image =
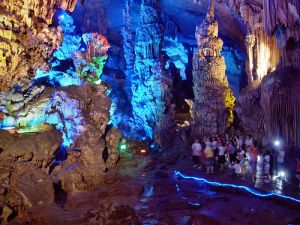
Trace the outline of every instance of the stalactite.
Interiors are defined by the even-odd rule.
[[[252,50],[248,55],[249,59],[248,59],[250,66],[253,59],[250,57],[256,57],[258,62],[257,69],[257,79],[262,79],[267,73],[272,71],[276,68],[281,68],[287,66],[292,66],[296,68],[300,68],[300,60],[299,53],[300,49],[299,45],[300,29],[300,21],[299,17],[300,3],[296,0],[292,0],[288,2],[285,0],[264,0],[260,2],[251,0],[247,1],[240,1],[229,1],[228,4],[238,12],[247,25],[249,30],[249,34],[255,37],[257,55],[250,55],[254,52]],[[295,43],[293,49],[291,50],[288,45],[289,41]],[[256,73],[250,69],[248,72],[249,77],[250,76]],[[249,44],[246,44],[246,48],[249,49]]]

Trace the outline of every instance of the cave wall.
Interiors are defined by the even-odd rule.
[[[245,45],[247,52],[246,71],[248,75],[248,85],[239,95],[236,106],[236,111],[241,122],[241,126],[245,132],[254,133],[258,140],[265,144],[282,135],[283,142],[288,146],[298,145],[298,141],[296,137],[297,129],[293,124],[297,124],[298,119],[296,114],[290,114],[287,116],[286,112],[294,111],[294,107],[288,103],[292,101],[298,101],[297,96],[285,91],[285,88],[282,82],[278,80],[278,74],[282,74],[281,80],[287,79],[286,82],[291,84],[289,80],[296,79],[297,73],[287,67],[298,68],[300,64],[299,57],[299,34],[300,30],[299,23],[299,14],[300,6],[298,1],[282,1],[264,0],[238,1],[228,1],[229,6],[233,7],[234,11],[246,24],[248,30],[245,39]],[[272,85],[274,89],[272,101],[268,100],[265,91],[270,92]],[[290,100],[283,103],[280,100],[280,93],[286,93],[286,98]],[[287,118],[286,125],[282,125],[281,118]],[[283,85],[280,87],[271,81],[276,80]],[[259,121],[255,124],[251,121]],[[292,90],[294,85],[291,85]],[[274,107],[280,105],[275,109]],[[291,133],[287,132],[288,129]]]

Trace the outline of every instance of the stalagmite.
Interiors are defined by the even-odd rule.
[[[223,42],[218,36],[218,24],[214,17],[214,1],[211,1],[210,7],[205,19],[200,26],[197,26],[196,31],[196,38],[198,45],[198,50],[193,59],[193,68],[194,92],[195,98],[193,104],[193,119],[196,126],[196,133],[199,134],[224,133],[226,128],[233,122],[233,113],[232,111],[234,102],[234,98],[231,91],[228,86],[228,82],[224,72],[226,68],[224,59],[221,55],[221,53]]]

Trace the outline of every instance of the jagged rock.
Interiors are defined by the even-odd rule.
[[[40,206],[46,204],[52,203],[54,199],[54,191],[51,180],[47,174],[43,171],[32,164],[19,159],[15,159],[10,157],[3,157],[1,154],[0,159],[0,179],[1,183],[0,188],[0,210],[2,207],[2,213],[1,217],[5,219],[8,213],[12,213],[11,211],[20,213],[29,207],[35,207]]]
[[[48,172],[51,164],[53,163],[55,157],[55,153],[60,145],[62,141],[61,134],[57,131],[52,128],[50,129],[52,130],[41,133],[27,134],[23,135],[21,134],[17,134],[13,135],[6,131],[0,131],[0,147],[2,150],[0,153],[0,157],[10,157],[18,159],[25,161],[30,162],[36,166],[36,167],[41,168],[46,172]]]
[[[81,133],[74,141],[73,146],[78,149],[79,152],[69,152],[68,158],[59,166],[55,168],[52,175],[54,180],[58,183],[60,181],[64,190],[68,192],[75,192],[81,190],[86,190],[88,187],[105,182],[107,177],[105,172],[112,170],[113,172],[116,168],[116,164],[118,157],[117,149],[121,135],[115,128],[112,128],[105,138],[105,130],[110,118],[109,110],[111,102],[109,98],[106,94],[106,87],[103,85],[96,86],[88,84],[82,87],[71,86],[63,89],[73,98],[80,102],[79,108],[85,118]],[[106,146],[108,150],[108,159],[106,161],[101,157]]]
[[[111,128],[106,136],[106,146],[108,150],[108,158],[106,162],[106,165],[108,169],[112,169],[116,167],[119,156],[118,148],[120,140],[122,136],[120,132],[115,128]]]
[[[2,214],[0,216],[0,223],[3,224],[7,224],[8,222],[8,217],[12,215],[13,212],[11,208],[5,205],[2,209]]]
[[[233,110],[234,98],[231,91],[228,86],[228,82],[225,73],[225,61],[221,54],[223,42],[218,36],[218,24],[214,17],[214,1],[212,1],[206,17],[200,26],[197,26],[196,31],[196,37],[198,45],[198,50],[194,57],[193,64],[193,75],[194,87],[193,87],[195,98],[193,104],[193,120],[196,125],[195,130],[196,135],[202,134],[220,133],[224,133],[226,128],[233,122]]]
[[[16,84],[22,85],[25,89],[35,75],[36,69],[48,70],[49,66],[47,62],[54,50],[60,46],[62,39],[62,32],[60,28],[50,27],[49,26],[52,22],[53,16],[57,8],[61,8],[65,10],[73,10],[77,2],[72,0],[48,0],[44,1],[30,0],[31,1],[18,0],[14,1],[4,0],[0,3],[3,16],[0,21],[0,35],[1,39],[0,62],[0,91],[5,91],[7,90]]]

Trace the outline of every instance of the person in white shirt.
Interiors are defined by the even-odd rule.
[[[241,150],[241,149],[244,144],[244,140],[243,136],[239,136],[239,138],[237,140],[238,145],[238,149]]]
[[[235,176],[240,176],[242,172],[242,169],[240,163],[236,162],[235,162],[234,166],[233,166],[235,174],[237,175]]]
[[[225,159],[225,150],[224,143],[221,143],[219,147],[218,148],[218,162],[220,165],[220,170],[223,170],[224,169]]]
[[[253,140],[251,136],[249,134],[246,138],[245,142],[246,148],[249,152],[250,149],[253,145]]]
[[[202,155],[202,149],[201,144],[200,144],[198,139],[196,139],[192,146],[192,155],[194,164],[193,167],[198,167],[196,168],[201,169],[201,167],[200,163],[201,163],[200,159]]]
[[[277,149],[276,156],[277,154],[276,159],[276,169],[277,173],[278,173],[283,170],[284,170],[284,165],[285,155],[285,151],[282,149]]]

